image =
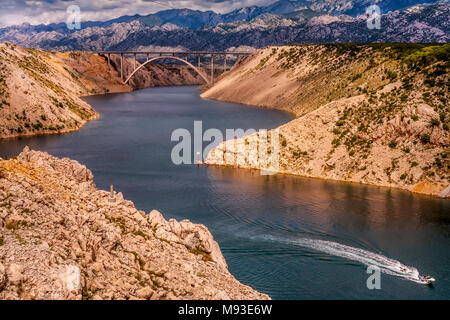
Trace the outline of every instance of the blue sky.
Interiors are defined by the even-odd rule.
[[[188,8],[200,10],[211,10],[222,13],[228,12],[234,9],[254,5],[263,5],[274,2],[276,0],[178,0],[170,1],[162,0],[158,1],[144,0],[0,0],[0,27],[25,23],[35,24],[67,21],[67,16],[66,9],[71,5],[76,5],[80,7],[82,21],[102,20],[106,20],[118,17],[124,15],[147,14],[162,10],[173,8]]]

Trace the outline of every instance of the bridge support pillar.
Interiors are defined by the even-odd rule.
[[[134,70],[132,71],[136,70],[137,59],[136,55],[137,56],[135,52],[134,57]]]
[[[224,72],[227,71],[227,56],[225,53],[224,58],[224,65],[223,66]]]
[[[211,54],[211,84],[214,84],[214,56],[215,55]]]
[[[202,66],[201,65],[201,62],[200,53],[198,56],[198,67]]]
[[[123,52],[121,55],[121,80],[123,81],[124,80],[123,77]]]

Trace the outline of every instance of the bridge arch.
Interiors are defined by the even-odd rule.
[[[201,70],[190,63],[188,61],[181,58],[175,56],[164,55],[160,56],[159,56],[148,59],[147,61],[142,64],[132,72],[128,78],[124,81],[125,85],[133,76],[133,75],[147,64],[153,61],[160,59],[174,59],[182,62],[194,69],[205,81],[208,84],[210,84],[210,80],[205,76]]]

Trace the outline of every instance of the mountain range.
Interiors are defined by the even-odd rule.
[[[238,9],[221,15],[212,11],[199,11],[188,9],[171,9],[144,16],[139,15],[119,17],[113,20],[82,22],[82,30],[69,30],[65,23],[42,25],[23,24],[0,29],[0,42],[10,42],[22,46],[46,49],[71,50],[131,50],[156,48],[160,49],[197,50],[250,50],[271,45],[279,45],[291,43],[362,42],[448,42],[450,34],[449,20],[450,6],[449,1],[391,0],[301,0],[295,1],[281,0],[266,6],[255,6]],[[382,14],[380,29],[368,29],[367,22],[366,7],[376,3],[381,9]]]

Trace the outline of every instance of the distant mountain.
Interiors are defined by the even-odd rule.
[[[418,1],[416,0],[307,0],[291,1],[285,0],[283,1],[278,1],[284,3],[289,2],[297,8],[309,8],[316,11],[324,11],[330,14],[336,15],[337,14],[344,14],[352,16],[360,15],[365,13],[367,7],[375,4],[379,6],[382,13],[387,13],[393,11],[410,7],[419,4],[438,2],[431,0]],[[288,4],[284,4],[284,7],[287,8]]]
[[[145,47],[182,47],[193,50],[207,49],[216,50],[225,50],[231,47],[236,48],[244,46],[256,48],[270,45],[292,43],[357,42],[448,42],[450,34],[448,18],[450,6],[448,0],[437,3],[419,5],[396,11],[390,11],[382,15],[382,26],[380,30],[367,28],[367,16],[354,14],[364,13],[367,6],[376,3],[385,10],[389,10],[424,1],[404,0],[397,1],[389,0],[300,0],[296,1],[282,0],[270,5],[247,7],[224,14],[218,14],[211,11],[199,11],[187,9],[166,10],[145,16],[126,16],[103,22],[90,22],[82,23],[83,30],[69,31],[64,23],[34,26],[27,24],[0,29],[0,42],[11,42],[22,46],[64,50],[98,50],[115,49],[128,50]]]

